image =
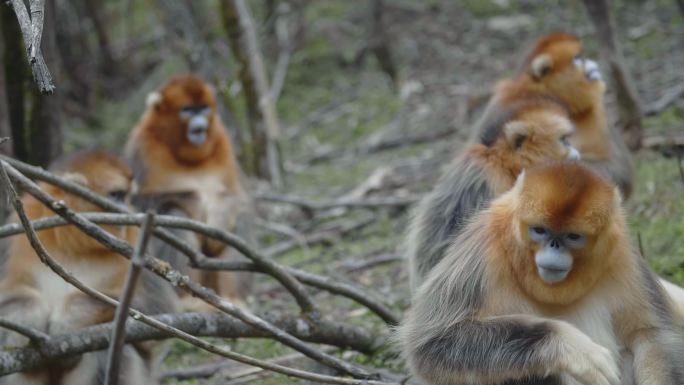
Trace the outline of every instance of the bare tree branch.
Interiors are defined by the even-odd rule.
[[[31,15],[30,17],[23,0],[10,0],[20,26],[27,51],[28,62],[31,66],[34,79],[39,88],[41,93],[50,94],[54,91],[55,87],[53,83],[52,77],[43,57],[40,46],[42,35],[44,16],[44,0],[30,0]]]
[[[42,367],[51,362],[89,352],[107,348],[114,325],[110,322],[51,336],[42,345],[0,350],[0,376],[13,372],[30,370]],[[306,322],[298,317],[278,316],[273,313],[262,316],[283,329],[306,341],[351,349],[370,354],[385,342],[372,333],[359,328],[335,322],[323,321],[315,328],[301,327]],[[158,315],[150,318],[184,332],[199,337],[215,337],[231,339],[238,338],[265,338],[269,335],[231,317],[215,313],[182,313],[174,314]],[[146,341],[172,338],[175,335],[141,322],[126,323],[125,343],[138,343]]]
[[[26,327],[4,318],[5,317],[0,317],[0,327],[11,330],[24,336],[28,338],[32,343],[36,345],[40,345],[46,342],[49,338],[49,336],[41,331],[36,329]]]
[[[368,308],[389,324],[398,324],[400,318],[394,312],[368,292],[354,286],[329,277],[322,276],[288,267],[284,267],[289,273],[303,284],[346,297]],[[252,262],[236,262],[203,257],[192,262],[194,267],[202,269],[215,270],[249,271],[259,273],[270,274]],[[80,213],[84,218],[98,224],[133,225],[141,225],[144,214]],[[204,232],[204,224],[190,219],[162,215],[155,217],[155,225],[164,227],[185,229],[209,236],[209,232]],[[61,217],[50,217],[36,220],[32,222],[36,230],[40,230],[68,224],[69,222]],[[23,227],[19,224],[8,224],[0,227],[0,238],[23,233]]]
[[[256,199],[261,201],[292,204],[308,211],[325,210],[336,208],[373,208],[396,207],[403,207],[408,206],[414,203],[419,199],[415,196],[399,197],[358,199],[341,199],[330,201],[323,201],[317,202],[300,197],[291,195],[284,195],[268,193],[254,195]]]
[[[292,277],[278,265],[267,257],[253,250],[241,238],[221,230],[222,237],[231,246],[266,270],[271,272],[273,277],[280,281],[293,295],[303,312],[310,313],[317,313],[317,308],[303,287]],[[31,166],[10,157],[0,155],[0,159],[7,162],[21,172],[33,178],[47,182],[85,199],[106,210],[121,213],[130,213],[127,207],[116,203],[95,193],[80,185],[65,180],[39,167]],[[200,260],[206,257],[176,239],[174,235],[162,229],[155,229],[154,235],[178,249],[185,254],[193,261]],[[44,193],[38,189],[37,193],[45,197]],[[109,240],[115,238],[107,233]],[[121,250],[113,250],[121,254]],[[314,314],[313,318],[317,318]]]
[[[300,352],[321,363],[357,377],[368,378],[369,373],[354,366],[336,357],[331,356],[311,347],[295,337],[247,311],[240,308],[222,298],[213,291],[191,280],[174,269],[167,263],[153,257],[147,257],[146,267],[161,277],[218,309],[243,321],[255,327],[270,333],[272,338]],[[111,250],[129,258],[133,253],[133,248],[126,242],[112,235],[73,211],[61,202],[57,202],[48,194],[43,191],[33,182],[4,161],[0,162],[12,180],[19,184],[23,189],[44,204],[53,211]],[[213,229],[215,234],[221,234],[236,241],[245,248],[235,247],[245,254],[245,250],[250,250],[239,238],[226,232]],[[281,268],[272,262],[260,263],[255,258],[254,262],[265,268],[265,266],[276,267],[280,274],[290,277],[296,284],[301,285]],[[306,313],[313,323],[317,322],[318,316],[316,312]]]
[[[648,105],[644,111],[644,116],[652,116],[657,114],[668,107],[673,103],[679,99],[684,93],[684,83],[678,85],[671,88],[665,92],[661,98]]]
[[[66,281],[83,292],[103,302],[113,306],[120,305],[117,301],[87,286],[70,274],[54,260],[43,246],[24,211],[23,205],[10,179],[11,178],[54,211],[68,219],[73,219],[69,221],[106,246],[116,244],[111,240],[107,240],[102,235],[107,233],[95,225],[95,231],[88,226],[93,224],[81,218],[62,203],[57,202],[5,162],[0,161],[0,176],[8,190],[15,208],[31,245],[41,261]],[[361,381],[321,375],[290,368],[256,359],[218,347],[196,337],[151,318],[134,309],[130,309],[129,314],[135,319],[171,334],[207,351],[244,363],[257,366],[280,373],[292,376],[326,383],[343,384],[386,384],[378,381]],[[256,323],[261,328],[271,333],[278,333],[270,337],[280,341],[284,340],[289,342],[293,340],[298,343],[285,343],[315,360],[351,374],[367,378],[371,375],[365,370],[359,369],[348,363],[309,347],[290,334],[257,317],[250,315],[247,319]],[[17,371],[18,361],[8,362],[9,373]],[[209,303],[213,302],[211,298],[203,298]],[[131,246],[126,244],[128,252]],[[300,345],[306,347],[303,352]],[[85,225],[79,227],[79,222]],[[130,252],[124,255],[130,257]],[[187,286],[193,282],[187,281]]]
[[[116,312],[115,317],[110,346],[108,352],[105,381],[105,385],[117,385],[118,383],[121,359],[124,343],[125,335],[125,328],[131,303],[139,277],[143,268],[143,259],[154,223],[154,213],[148,211],[141,226],[141,230],[138,236],[138,241],[131,259],[124,286]]]

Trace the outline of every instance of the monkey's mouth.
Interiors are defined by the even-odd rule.
[[[597,63],[593,60],[580,57],[573,59],[574,64],[581,70],[584,72],[586,78],[591,81],[595,81],[602,80],[602,76]]]
[[[201,145],[206,141],[207,137],[208,125],[208,121],[206,117],[202,116],[195,116],[189,121],[187,131],[187,138],[192,144],[197,145]]]
[[[562,281],[566,278],[570,271],[570,269],[563,269],[558,267],[537,265],[539,275],[542,280],[548,283],[557,283]]]

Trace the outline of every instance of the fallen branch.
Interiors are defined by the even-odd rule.
[[[358,260],[345,261],[338,265],[348,273],[361,271],[381,265],[389,263],[400,262],[404,260],[400,255],[394,254],[381,254],[368,259]]]
[[[366,155],[388,150],[408,145],[412,145],[432,142],[449,137],[457,132],[452,128],[442,129],[419,134],[398,137],[385,140],[370,144],[363,145],[350,152],[341,150],[333,150],[317,154],[305,160],[304,163],[314,164],[330,160],[347,155],[351,156]]]
[[[684,136],[664,136],[658,135],[656,136],[649,136],[643,139],[643,147],[660,152],[666,156],[675,156],[684,154]]]
[[[668,107],[673,103],[679,99],[684,93],[684,82],[667,90],[660,99],[657,100],[647,106],[644,111],[644,116],[651,116],[656,115]]]
[[[223,371],[229,369],[228,379],[235,379],[254,375],[263,371],[263,369],[251,366],[247,366],[237,365],[233,362],[229,361],[222,361],[189,368],[171,370],[162,374],[162,380],[170,379],[185,380],[203,378],[210,378]],[[294,353],[267,360],[270,362],[280,364],[290,364],[297,360],[306,357],[299,353]],[[323,349],[328,352],[332,352],[333,348]]]
[[[331,243],[343,236],[366,226],[375,221],[376,217],[371,216],[357,220],[342,222],[338,227],[319,231],[319,232],[308,235],[306,235],[304,240],[307,246],[319,243]],[[270,258],[272,258],[283,254],[300,245],[300,241],[292,239],[278,243],[264,250],[264,254]]]
[[[108,347],[114,323],[105,323],[61,334],[50,336],[39,346],[31,346],[0,350],[0,374],[34,369],[46,366],[48,363],[88,352],[102,350]],[[316,328],[302,327],[305,321],[298,317],[288,317],[272,315],[264,315],[263,317],[279,327],[308,342],[335,346],[341,348],[348,348],[368,354],[372,353],[384,342],[371,333],[359,328],[335,322],[322,321]],[[154,316],[150,318],[188,334],[200,337],[212,337],[232,339],[237,338],[265,338],[269,335],[231,317],[215,313],[181,313]],[[153,340],[162,340],[174,337],[174,335],[141,322],[133,322],[126,325],[125,342],[130,344]],[[17,366],[8,367],[11,362]]]
[[[306,211],[314,211],[327,210],[337,208],[358,208],[373,209],[390,207],[391,208],[397,207],[402,208],[411,205],[419,199],[415,196],[399,197],[378,198],[358,199],[342,199],[330,201],[321,201],[317,202],[304,198],[291,195],[286,195],[267,193],[255,195],[255,199],[267,202],[284,203],[294,205],[299,207]]]

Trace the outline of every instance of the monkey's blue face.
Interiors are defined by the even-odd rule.
[[[182,119],[187,122],[186,136],[189,142],[195,145],[201,145],[206,141],[208,136],[207,132],[209,127],[209,117],[212,110],[206,105],[194,105],[192,106],[186,106],[180,110],[179,114]]]
[[[547,228],[542,226],[531,226],[528,231],[530,239],[540,246],[535,256],[535,262],[539,276],[544,281],[551,284],[563,281],[568,275],[573,265],[573,259],[570,251],[582,249],[586,243],[586,237],[582,234],[570,232],[566,233],[554,232]]]
[[[578,68],[584,73],[586,78],[591,81],[595,81],[602,80],[602,76],[597,63],[593,60],[579,56],[576,56],[573,60],[574,65]]]

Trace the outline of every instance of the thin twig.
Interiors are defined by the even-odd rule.
[[[49,336],[41,331],[39,330],[23,326],[3,317],[0,317],[0,327],[16,332],[28,338],[33,344],[37,345],[41,345],[49,340]]]
[[[677,152],[677,163],[679,171],[680,179],[684,184],[684,168],[682,165],[682,154],[679,152]]]
[[[145,323],[210,352],[247,364],[261,367],[268,370],[295,377],[332,384],[371,384],[384,385],[388,383],[377,381],[344,379],[337,377],[320,375],[271,363],[240,354],[217,346],[151,318],[136,310],[130,309],[129,314],[135,319]],[[119,306],[118,301],[102,293],[87,286],[68,272],[51,257],[39,239],[24,210],[23,205],[8,175],[13,169],[4,162],[0,162],[0,176],[7,188],[13,204],[21,223],[24,227],[29,242],[41,261],[67,282],[86,294],[92,297],[112,306]],[[54,210],[59,209],[53,200],[48,206]],[[355,372],[361,371],[365,377],[371,376],[364,370],[354,369]],[[21,180],[13,174],[14,181]],[[68,210],[65,205],[60,206]],[[27,187],[32,187],[29,183]]]
[[[117,385],[119,377],[121,359],[123,350],[125,335],[125,327],[128,316],[129,310],[138,280],[144,265],[144,258],[151,231],[154,227],[154,213],[149,210],[146,214],[142,224],[135,250],[131,259],[119,305],[116,310],[114,326],[112,333],[111,341],[108,352],[106,370],[105,385]]]
[[[191,280],[174,269],[167,263],[153,257],[147,257],[146,267],[165,280],[220,310],[241,320],[255,327],[270,333],[272,338],[300,352],[321,363],[360,378],[368,378],[369,373],[353,365],[338,358],[324,353],[306,344],[295,337],[247,311],[227,301],[213,291]],[[105,231],[69,208],[62,202],[58,202],[29,179],[5,162],[1,161],[3,167],[12,180],[19,184],[24,190],[56,213],[61,216],[107,248],[128,258],[133,254],[133,247],[126,242]],[[233,234],[215,229],[203,224],[200,227],[207,231],[210,236],[222,237],[231,241],[236,249],[249,258],[252,257],[255,264],[264,269],[277,278],[288,277],[298,287],[304,290],[302,284],[280,266],[258,254],[248,255],[252,251],[245,242]],[[319,317],[317,312],[305,313],[311,321],[315,323]]]
[[[251,249],[246,242],[233,234],[223,231],[221,232],[226,236],[222,238],[229,245],[251,260],[280,282],[293,296],[304,313],[310,313],[312,318],[317,318],[318,308],[301,284],[279,265],[272,261],[268,256]],[[32,166],[6,156],[0,155],[0,160],[5,161],[22,173],[36,179],[41,180],[59,187],[65,191],[76,195],[106,210],[121,213],[131,213],[126,207],[99,195],[78,184],[63,179],[38,167]],[[171,233],[163,229],[156,229],[153,234],[163,241],[168,243],[186,255],[192,262],[206,257],[180,241]],[[117,238],[109,236],[109,240]],[[121,253],[120,249],[115,251]]]
[[[287,17],[289,6],[287,3],[283,2],[278,5],[278,9],[275,24],[276,35],[279,48],[278,58],[274,72],[271,88],[272,99],[274,104],[278,101],[286,78],[292,52],[292,45],[289,36]]]
[[[286,203],[301,207],[302,209],[311,211],[322,210],[326,210],[336,208],[373,208],[396,207],[406,207],[416,202],[418,198],[414,196],[402,197],[374,198],[362,199],[342,199],[330,201],[324,201],[316,202],[305,198],[289,195],[285,195],[265,193],[266,194],[257,194],[255,198],[262,201],[280,203]]]
[[[303,284],[346,297],[368,308],[379,316],[386,322],[390,324],[398,324],[399,317],[380,301],[366,291],[349,284],[341,282],[335,279],[287,267],[286,271]],[[193,267],[208,270],[248,271],[269,274],[253,263],[246,262],[219,260],[212,258],[202,257],[193,262]],[[97,224],[132,225],[141,225],[143,214],[137,214],[84,213],[80,213],[81,216]],[[210,235],[203,231],[203,223],[189,219],[163,215],[155,217],[155,224],[159,227],[178,228],[193,231],[205,235]],[[40,230],[68,224],[69,222],[60,216],[37,219],[32,222],[36,229]],[[20,224],[8,224],[0,227],[0,238],[23,233],[23,229]]]

